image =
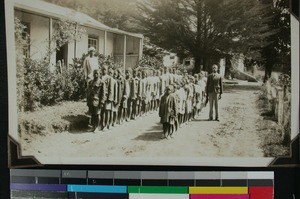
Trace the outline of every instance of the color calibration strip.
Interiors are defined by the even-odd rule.
[[[175,172],[153,171],[93,171],[71,170],[39,170],[17,169],[11,171],[11,198],[86,198],[109,199],[274,199],[274,172]]]

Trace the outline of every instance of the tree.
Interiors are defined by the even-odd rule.
[[[158,69],[164,67],[163,60],[164,62],[164,55],[165,57],[168,53],[166,50],[159,47],[149,42],[149,38],[145,37],[144,39],[143,46],[143,56],[142,58],[137,65],[137,67],[153,69]]]
[[[182,53],[186,52],[195,59],[195,65],[194,72],[198,72],[202,69],[207,70],[210,65],[220,58],[237,53],[242,53],[247,56],[256,57],[260,57],[262,47],[268,44],[264,39],[275,32],[270,31],[265,22],[271,19],[263,17],[265,5],[256,0],[249,0],[247,1],[241,0],[165,0],[150,0],[139,5],[140,12],[139,25],[140,29],[151,39],[151,42],[169,50]]]
[[[266,81],[271,75],[275,67],[281,71],[285,73],[290,74],[291,67],[290,40],[291,42],[290,23],[290,15],[288,11],[289,5],[289,0],[278,0],[274,2],[274,6],[271,6],[267,14],[272,20],[268,23],[269,27],[276,31],[276,34],[273,34],[265,39],[270,43],[263,48],[262,52],[263,60],[262,62],[265,66],[265,76],[264,81]],[[263,3],[267,4],[274,1],[272,0],[264,0]]]

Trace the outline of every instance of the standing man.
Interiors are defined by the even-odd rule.
[[[94,47],[90,47],[88,50],[88,55],[85,59],[83,63],[84,76],[86,81],[87,88],[88,90],[89,82],[93,80],[93,72],[94,70],[98,70],[99,68],[98,58],[95,55],[95,49]]]
[[[217,73],[218,69],[218,67],[217,65],[213,65],[212,68],[212,73],[208,75],[207,79],[206,94],[207,99],[208,97],[210,107],[209,112],[209,120],[213,120],[213,106],[215,109],[215,120],[218,121],[219,121],[218,112],[218,100],[220,100],[223,92],[222,77]]]

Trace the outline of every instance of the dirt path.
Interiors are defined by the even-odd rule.
[[[259,132],[257,122],[261,118],[255,104],[259,90],[231,89],[227,89],[222,98],[219,106],[220,122],[214,121],[207,121],[208,115],[208,107],[204,108],[200,116],[195,120],[182,127],[175,134],[174,138],[167,140],[160,140],[162,128],[159,122],[159,118],[156,112],[118,126],[108,131],[97,133],[84,132],[72,133],[67,132],[52,134],[45,136],[34,135],[34,137],[26,137],[22,143],[23,155],[54,156],[60,156],[83,157],[178,157],[208,157],[230,156],[239,157],[263,157],[263,153],[260,147]]]

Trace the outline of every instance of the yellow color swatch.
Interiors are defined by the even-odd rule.
[[[248,194],[248,187],[189,187],[189,194]]]

